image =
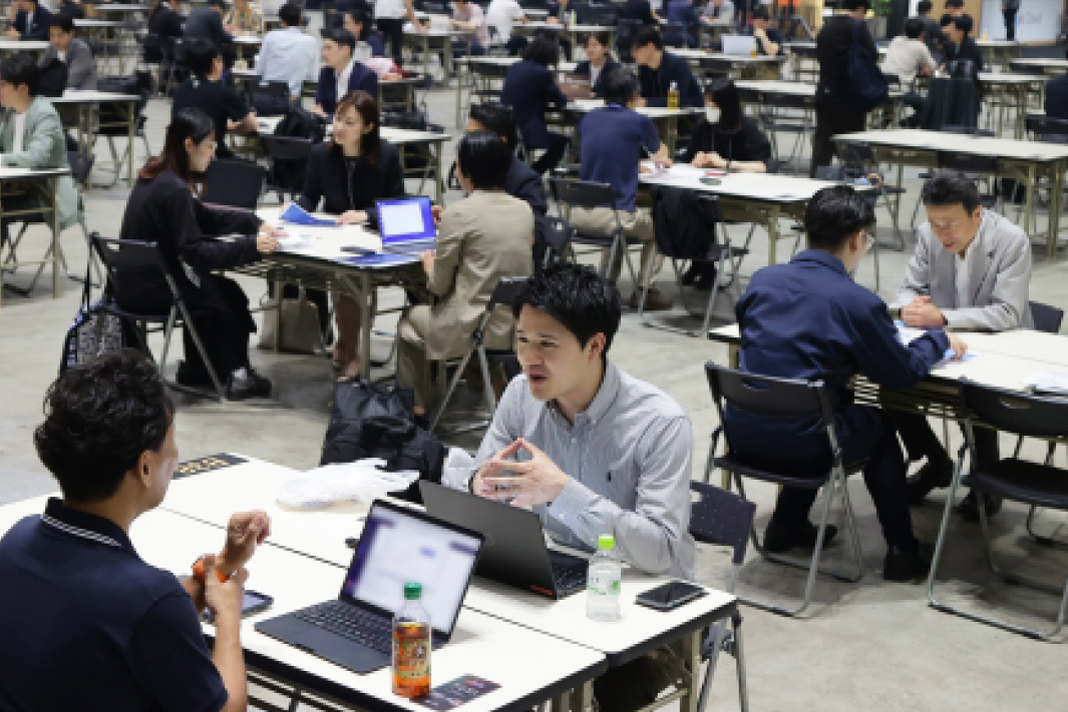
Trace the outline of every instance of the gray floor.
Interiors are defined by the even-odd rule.
[[[937,612],[927,606],[923,586],[884,583],[880,572],[884,547],[868,496],[859,478],[850,487],[860,520],[868,574],[858,586],[821,581],[807,619],[790,620],[745,607],[751,703],[754,710],[948,710],[1063,710],[1066,704],[1065,647],[1036,642]],[[225,451],[238,451],[304,470],[317,464],[333,385],[327,359],[280,355],[253,348],[252,362],[276,383],[272,400],[253,404],[218,404],[179,396],[178,439],[182,457],[190,458]],[[64,335],[77,309],[81,289],[64,279],[62,299],[54,302],[44,286],[27,299],[5,293],[0,325],[0,502],[9,502],[55,490],[55,484],[37,460],[32,444],[32,430],[41,419],[41,397],[55,376]],[[620,367],[663,388],[688,410],[695,434],[694,477],[701,477],[709,436],[717,422],[701,370],[705,360],[726,361],[726,349],[705,341],[643,328],[629,312],[610,355]],[[1032,623],[1055,612],[1055,598],[1000,585],[985,571],[976,528],[956,519],[946,579],[953,600]],[[1068,559],[1063,552],[1035,546],[1025,535],[1021,510],[1011,506],[996,519],[997,547],[1013,565],[1054,567],[1062,583]],[[740,589],[757,597],[775,598],[800,592],[801,576],[750,556],[744,567]],[[113,190],[96,189],[87,197],[90,229],[117,236],[127,193],[123,183]],[[1037,257],[1031,298],[1064,307],[1068,304],[1068,260],[1050,264]],[[698,558],[699,580],[712,585],[723,583],[729,562],[725,552],[703,549]],[[913,517],[920,537],[933,541],[945,498],[936,494]],[[907,254],[882,250],[882,296],[889,297],[902,276]],[[723,663],[709,708],[735,710],[732,662]],[[453,131],[454,93],[435,91],[430,96],[431,115]],[[149,132],[152,149],[160,149],[169,105],[159,99],[150,106]],[[758,502],[758,527],[762,530],[775,494],[772,488],[754,485],[751,493]],[[85,250],[78,229],[63,236],[70,264],[84,266]],[[749,274],[766,262],[766,240],[760,232],[742,270]],[[1068,538],[1063,516],[1046,515],[1040,525]],[[23,248],[27,255],[44,248],[45,232],[34,229]],[[919,184],[910,170],[904,216],[910,215]],[[873,260],[867,259],[856,276],[863,285],[874,287]],[[265,291],[261,281],[241,280],[254,303]],[[374,342],[375,354],[385,357],[390,343],[381,337]],[[835,545],[828,559],[843,562],[843,546]],[[720,315],[730,315],[729,299],[720,300]],[[396,304],[400,295],[385,293],[382,301]],[[889,244],[889,229],[880,228],[880,237]],[[733,238],[742,239],[745,230],[734,227]],[[140,165],[144,146],[136,145]],[[476,438],[459,443],[472,448]],[[792,245],[784,240],[780,255]],[[24,283],[25,273],[12,279]]]

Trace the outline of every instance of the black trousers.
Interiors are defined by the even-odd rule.
[[[810,176],[814,178],[818,167],[831,165],[835,153],[831,137],[843,133],[856,132],[864,130],[866,121],[866,113],[858,111],[847,105],[827,97],[821,97],[816,100],[815,108],[816,120]]]
[[[549,132],[549,146],[545,152],[532,166],[533,170],[540,175],[543,175],[557,166],[565,155],[570,141],[568,137],[558,134]]]
[[[1003,12],[1006,30],[1006,39],[1009,41],[1015,41],[1016,22],[1018,9],[1004,9]]]
[[[525,37],[517,35],[512,35],[505,45],[506,50],[509,56],[517,56],[526,48],[530,41]]]
[[[922,112],[925,100],[924,96],[916,92],[908,92],[902,98],[903,103],[914,110],[913,114],[902,121],[901,125],[905,127],[914,128],[919,126],[921,112]]]
[[[934,465],[951,463],[952,459],[939,440],[926,416],[916,413],[911,413],[887,409],[887,414],[895,425],[911,461],[925,458]],[[977,427],[973,429],[978,459],[977,465],[981,467],[991,465],[999,460],[998,432],[985,428]]]
[[[395,19],[391,18],[380,18],[376,20],[377,29],[384,34],[385,40],[389,42],[391,55],[394,61],[398,66],[402,66],[403,52],[403,27],[406,19],[402,18]]]

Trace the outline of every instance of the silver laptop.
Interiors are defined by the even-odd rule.
[[[724,35],[722,38],[722,46],[724,55],[739,56],[750,56],[757,49],[755,37],[746,35]]]

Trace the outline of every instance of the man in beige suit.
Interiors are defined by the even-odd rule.
[[[889,308],[900,310],[900,319],[909,327],[937,329],[999,331],[1033,326],[1028,300],[1032,263],[1030,243],[1024,231],[1000,215],[981,207],[975,184],[960,173],[938,173],[925,184],[921,195],[929,220],[918,229],[916,250],[908,266],[904,284]],[[909,481],[909,499],[919,504],[932,489],[950,484],[953,463],[923,415],[888,410],[908,451],[910,460],[926,459],[926,464]],[[979,428],[974,432],[980,462],[995,462],[998,458],[998,443],[995,431]],[[979,518],[974,495],[969,495],[961,506],[965,518]],[[1000,507],[1000,500],[987,498],[987,511],[994,514]]]
[[[532,248],[534,233],[534,216],[529,204],[506,193],[504,188],[512,161],[511,149],[495,134],[486,130],[465,134],[457,150],[457,174],[467,198],[441,213],[436,250],[424,252],[421,256],[430,292],[437,297],[437,304],[412,306],[398,324],[398,377],[402,385],[413,388],[415,393],[415,415],[425,417],[430,400],[429,361],[460,357],[471,348],[471,337],[501,277],[528,277],[533,273]],[[487,327],[484,342],[489,349],[507,349],[512,347],[514,322],[509,305],[500,305]]]

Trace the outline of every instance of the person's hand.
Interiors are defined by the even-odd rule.
[[[224,573],[241,569],[253,555],[257,546],[261,544],[270,533],[270,519],[266,513],[260,510],[234,513],[231,517],[228,524],[226,542],[220,555],[219,566]]]
[[[671,168],[673,164],[672,159],[665,157],[663,158],[658,158],[654,160],[655,166],[660,170],[665,170]]]
[[[548,25],[549,24],[559,24],[559,19],[556,17],[548,17],[546,21]]]
[[[228,34],[235,35],[237,34],[237,27],[232,23],[224,25],[224,29]]]
[[[18,31],[14,29],[9,29],[4,33],[7,38],[10,39],[16,40],[20,39],[20,35]]]
[[[967,352],[967,345],[959,336],[952,332],[947,331],[946,334],[949,341],[949,348],[954,352],[953,359],[956,360],[961,360]]]
[[[727,161],[720,156],[717,152],[711,152],[713,153],[707,154],[710,161],[712,167],[718,169],[727,169]]]
[[[315,114],[326,119],[327,115],[321,105],[317,104],[310,110]]]
[[[765,30],[756,27],[753,31],[753,36],[757,38],[766,39],[766,35]]]
[[[929,67],[921,67],[918,72],[919,75],[926,76],[932,74],[932,69]]]
[[[702,168],[709,167],[711,165],[711,160],[709,154],[702,152],[697,152],[692,161],[693,167]]]
[[[436,254],[434,250],[425,250],[420,254],[420,258],[424,270],[429,279],[432,272]]]
[[[940,310],[932,304],[929,296],[918,296],[908,305],[901,309],[901,317],[907,326],[918,328],[942,328],[946,322]]]
[[[641,108],[647,106],[647,100],[643,97],[638,97],[634,103],[636,108]]]
[[[530,460],[522,462],[507,462],[502,465],[503,469],[513,472],[514,476],[482,476],[481,480],[484,487],[491,487],[513,498],[511,502],[514,506],[527,507],[550,503],[555,500],[566,484],[569,478],[547,455],[531,443],[520,438],[512,447],[518,444],[519,448],[527,451],[532,456]]]
[[[273,253],[279,248],[280,244],[276,236],[269,234],[263,233],[256,236],[256,247],[258,252],[265,255]]]
[[[287,232],[281,228],[272,226],[266,223],[262,223],[259,230],[261,233],[280,239],[288,236]]]
[[[508,471],[508,467],[513,464],[512,459],[521,447],[521,439],[516,441],[499,451],[488,460],[483,463],[472,479],[470,490],[475,494],[490,499],[497,499],[496,494],[498,488],[486,485],[485,479],[502,477]]]
[[[367,222],[368,218],[367,212],[362,210],[350,210],[341,214],[336,220],[336,224],[340,225],[353,224],[359,224]]]
[[[436,224],[440,222],[442,218],[445,208],[439,205],[432,205],[431,209],[432,217]]]
[[[418,32],[422,32],[424,33],[429,31],[429,25],[424,23],[416,22],[415,27]]]
[[[244,584],[248,577],[248,572],[243,568],[237,569],[226,582],[220,582],[215,573],[217,565],[216,556],[208,553],[204,558],[205,586],[205,602],[208,608],[213,614],[216,626],[240,624],[242,612],[244,593]]]

